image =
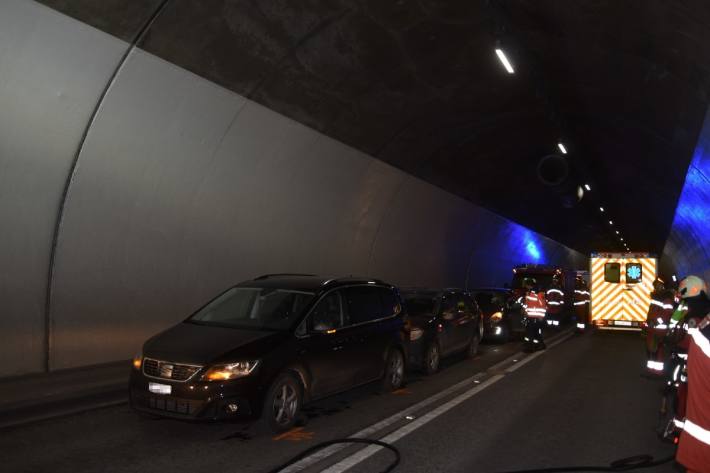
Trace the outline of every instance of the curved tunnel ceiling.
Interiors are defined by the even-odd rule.
[[[423,179],[581,251],[621,249],[604,217],[611,216],[633,249],[660,252],[667,236],[707,104],[710,70],[699,58],[710,57],[710,5],[702,0],[684,2],[588,0],[570,3],[551,0],[451,1],[310,0],[304,1],[170,0],[140,47]],[[128,41],[161,1],[40,0],[45,4]],[[538,159],[553,152],[559,139],[566,143],[578,174],[593,189],[575,209],[563,209],[555,195],[534,177]],[[508,76],[492,54],[497,41],[506,48],[519,71]],[[608,210],[603,217],[597,209],[601,204]]]

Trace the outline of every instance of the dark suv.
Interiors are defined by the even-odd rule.
[[[411,324],[410,339],[410,360],[413,366],[421,367],[426,374],[434,374],[438,369],[441,358],[457,352],[465,351],[468,357],[474,357],[477,353],[483,334],[483,326],[481,312],[476,303],[469,294],[459,289],[430,289],[412,288],[402,290],[405,307]]]
[[[214,299],[183,322],[149,339],[144,345],[142,353],[134,359],[134,367],[130,380],[130,399],[132,408],[153,414],[188,419],[220,419],[241,416],[260,416],[273,431],[282,431],[293,427],[303,403],[380,379],[385,389],[394,390],[403,384],[406,355],[405,321],[398,292],[395,287],[378,280],[355,278],[330,279],[307,275],[267,275],[232,287]]]

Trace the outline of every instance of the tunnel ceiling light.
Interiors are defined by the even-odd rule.
[[[514,74],[514,70],[511,63],[510,62],[505,54],[502,49],[498,48],[496,48],[495,52],[501,62],[509,74]]]
[[[609,224],[612,225],[613,225],[613,221],[611,220],[609,220]]]
[[[620,233],[618,230],[614,232],[617,234],[618,236]]]
[[[602,207],[599,208],[601,212],[605,212],[605,209]]]
[[[619,241],[622,241],[623,243],[624,239],[623,237],[619,239],[621,240]]]
[[[672,280],[675,282],[677,282],[677,277],[674,273],[674,275],[672,275]]]
[[[558,143],[558,147],[560,151],[564,154],[567,154],[567,152],[566,148],[562,142]]]
[[[587,191],[591,191],[591,188],[589,184],[585,184],[584,186]]]

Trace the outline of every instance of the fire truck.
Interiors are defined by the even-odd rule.
[[[647,253],[593,253],[591,257],[590,273],[591,277],[591,322],[599,328],[617,330],[640,330],[645,322],[651,300],[651,293],[653,289],[653,283],[657,277],[657,257]]]

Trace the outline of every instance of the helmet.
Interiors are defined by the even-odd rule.
[[[522,280],[522,287],[528,289],[532,289],[537,283],[536,279],[531,277],[527,277]]]
[[[664,281],[659,278],[657,278],[653,283],[654,292],[655,291],[659,292],[665,290],[665,285]]]
[[[696,276],[691,275],[686,277],[680,282],[678,290],[680,294],[681,299],[685,299],[697,296],[703,292],[707,294],[707,287],[705,282],[700,278]]]

